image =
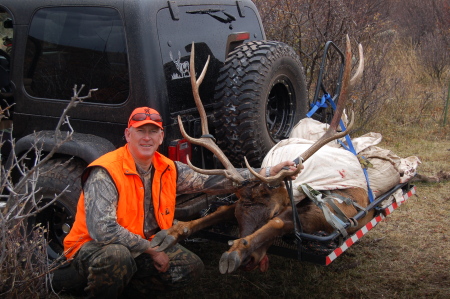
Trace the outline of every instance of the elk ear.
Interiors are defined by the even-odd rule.
[[[273,190],[277,189],[281,186],[282,186],[281,184],[275,187],[271,186],[267,184],[261,184],[262,187],[263,185],[263,191],[262,195],[266,195],[270,196],[273,192]]]

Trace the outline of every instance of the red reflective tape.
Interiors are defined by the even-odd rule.
[[[413,194],[414,196],[415,192],[415,186],[414,188],[407,192],[408,197],[412,197]]]
[[[353,241],[352,238],[348,238],[345,242],[345,244],[349,247],[355,243]]]
[[[386,216],[390,214],[398,207],[397,203],[393,203],[393,204],[385,209],[386,215]]]
[[[358,238],[361,238],[364,234],[361,229],[357,231],[356,234]]]

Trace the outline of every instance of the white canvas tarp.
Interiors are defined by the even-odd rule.
[[[367,190],[367,183],[359,159],[366,159],[371,165],[367,169],[370,185],[375,197],[379,196],[401,182],[406,182],[415,175],[420,160],[414,156],[402,159],[389,150],[374,146],[382,141],[382,136],[378,133],[369,133],[363,136],[351,139],[358,157],[342,147],[336,141],[332,141],[318,151],[304,163],[304,168],[293,183],[294,187],[294,196],[297,201],[303,198],[302,194],[297,190],[299,186],[306,183],[316,190],[333,190],[359,187]],[[263,160],[262,167],[274,165],[287,160],[294,160],[320,138],[327,129],[327,125],[311,119],[303,119],[296,125],[289,138],[281,141],[272,148]]]

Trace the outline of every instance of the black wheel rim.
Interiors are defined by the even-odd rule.
[[[295,92],[292,84],[286,76],[282,76],[275,80],[268,97],[266,112],[266,123],[269,134],[275,143],[283,139],[287,138],[294,124],[295,118]]]
[[[65,204],[60,201],[55,201],[55,202],[37,215],[36,218],[35,223],[41,223],[45,225],[47,229],[46,237],[49,241],[47,249],[50,258],[55,258],[62,254],[63,250],[63,241],[64,239],[70,231],[74,220],[74,216],[69,208]],[[45,202],[49,202],[48,200]]]

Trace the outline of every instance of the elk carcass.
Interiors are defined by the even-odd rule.
[[[347,36],[347,46],[342,90],[339,99],[337,108],[328,130],[322,137],[299,157],[299,162],[295,170],[288,169],[280,171],[277,175],[269,177],[261,175],[251,168],[245,158],[245,163],[256,179],[249,181],[244,179],[210,137],[203,137],[196,139],[186,135],[180,116],[178,120],[182,134],[191,143],[203,146],[213,152],[226,169],[205,170],[197,168],[188,161],[189,166],[196,171],[205,174],[221,174],[234,181],[238,186],[237,196],[238,200],[232,205],[220,207],[214,212],[202,218],[186,222],[177,222],[172,228],[159,232],[152,241],[152,246],[159,246],[159,250],[163,250],[205,228],[236,216],[239,227],[240,238],[233,241],[229,250],[222,255],[219,264],[219,269],[222,274],[233,272],[239,268],[250,269],[258,267],[263,271],[267,270],[268,265],[266,251],[277,237],[294,231],[293,212],[289,196],[283,180],[289,177],[296,176],[302,168],[302,163],[310,157],[324,145],[333,140],[345,136],[352,123],[345,132],[338,132],[338,128],[346,100],[355,81],[362,75],[363,67],[362,45],[359,45],[360,63],[354,77],[350,79],[352,57],[350,43]],[[295,213],[299,214],[304,233],[313,233],[317,231],[331,232],[333,228],[325,219],[322,212],[316,205],[309,201],[301,201],[296,207]],[[191,50],[190,74],[194,97],[202,120],[202,132],[204,136],[209,135],[206,114],[201,102],[198,89],[205,75],[209,61],[209,57],[200,76],[196,81],[194,67],[194,43]],[[335,190],[334,192],[357,203],[360,207],[366,207],[369,203],[367,192],[364,188],[350,188],[342,190]],[[351,217],[358,212],[353,206],[336,201],[335,203],[347,217]],[[364,225],[373,217],[370,212],[351,229],[355,230]]]

